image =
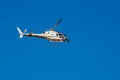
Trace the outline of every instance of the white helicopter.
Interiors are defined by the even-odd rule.
[[[55,28],[59,25],[62,20],[61,18],[52,28],[47,31],[43,32],[40,34],[35,34],[31,32],[30,33],[26,33],[27,31],[27,29],[24,30],[24,32],[21,31],[19,27],[17,27],[17,29],[20,35],[20,38],[23,38],[23,36],[32,37],[43,38],[51,42],[69,42],[69,40],[66,36],[65,34],[55,31]]]

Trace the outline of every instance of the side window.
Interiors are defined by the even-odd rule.
[[[58,36],[58,34],[55,35]]]
[[[59,36],[60,38],[64,38],[63,34],[59,34]]]

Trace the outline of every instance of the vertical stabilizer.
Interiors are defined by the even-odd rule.
[[[17,27],[17,29],[20,35],[20,38],[23,38],[24,34],[24,32],[23,34],[19,27]]]

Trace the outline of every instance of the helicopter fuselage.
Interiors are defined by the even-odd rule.
[[[69,42],[69,40],[66,36],[65,34],[61,33],[56,31],[55,28],[59,25],[62,20],[61,18],[51,29],[48,30],[50,31],[46,31],[40,34],[29,33],[25,33],[28,31],[27,30],[26,28],[24,32],[21,31],[19,27],[17,27],[17,29],[20,35],[20,39],[21,38],[24,36],[32,37],[43,38],[49,40],[51,42],[66,42],[64,41]]]
[[[46,31],[41,34],[27,33],[23,34],[26,36],[30,37],[34,37],[43,38],[49,40],[51,42],[63,42],[68,41],[68,39],[65,35],[65,34],[55,31]]]

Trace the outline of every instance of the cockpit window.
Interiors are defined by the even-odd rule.
[[[61,36],[63,34],[58,34]]]
[[[62,38],[64,38],[64,35],[60,33],[59,32],[59,37]]]

